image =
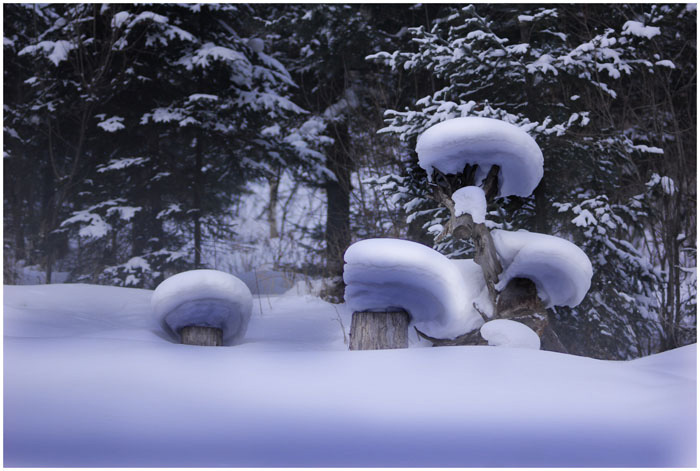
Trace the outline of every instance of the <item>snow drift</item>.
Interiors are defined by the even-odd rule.
[[[149,311],[152,291],[87,285],[5,286],[4,292],[4,465],[8,467],[565,467],[696,467],[696,345],[632,361],[603,361],[543,351],[482,346],[427,348],[415,341],[404,350],[347,351],[341,324],[349,325],[351,312],[345,305],[335,306],[309,296],[257,297],[247,336],[236,348],[194,348],[167,340]]]

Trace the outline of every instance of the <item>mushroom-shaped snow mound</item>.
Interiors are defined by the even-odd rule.
[[[512,195],[525,197],[531,195],[543,176],[543,155],[538,145],[532,137],[516,126],[500,120],[478,117],[461,117],[444,121],[433,126],[424,132],[418,139],[416,149],[420,166],[431,176],[434,168],[445,174],[457,174],[462,172],[467,164],[478,165],[475,184],[479,185],[487,175],[492,165],[499,165],[499,197]]]
[[[495,229],[491,234],[498,254],[504,268],[495,289],[503,290],[512,278],[527,278],[535,283],[538,295],[547,308],[554,306],[576,306],[580,304],[590,287],[593,272],[591,262],[581,249],[569,241],[553,236],[525,231],[513,232]]]
[[[227,346],[236,343],[245,335],[252,310],[252,295],[246,284],[233,275],[219,271],[202,269],[183,272],[166,279],[155,290],[151,299],[152,310],[164,329],[176,337],[182,328],[190,326],[212,327],[223,330],[223,341]]]
[[[459,268],[443,255],[429,247],[410,241],[395,239],[368,239],[356,243],[349,247],[345,254],[344,280],[346,284],[345,299],[350,308],[355,311],[388,311],[398,308],[407,311],[416,327],[432,337],[453,338],[478,327],[483,320],[472,308],[464,287],[464,279]]]
[[[512,320],[502,319],[497,319],[486,322],[481,328],[480,331],[481,336],[492,346],[520,348],[540,349],[540,339],[534,331],[524,324]]]

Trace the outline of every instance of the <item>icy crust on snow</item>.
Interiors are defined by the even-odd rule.
[[[532,280],[537,288],[538,295],[547,308],[554,306],[577,306],[583,299],[590,287],[593,272],[591,262],[583,251],[572,243],[558,237],[521,230],[515,232],[494,229],[491,233],[498,254],[504,269],[500,276],[496,289],[503,290],[512,278],[526,278]]]
[[[162,282],[155,290],[151,299],[152,311],[165,330],[177,338],[179,330],[187,326],[199,326],[219,328],[223,330],[223,340],[226,345],[234,344],[241,340],[245,334],[252,313],[252,295],[245,283],[234,276],[217,270],[192,270],[175,275]]]
[[[485,323],[480,330],[480,334],[491,346],[521,348],[528,348],[538,350],[540,349],[540,339],[534,331],[524,324],[512,320],[502,319],[496,319]]]
[[[418,139],[416,149],[420,166],[431,176],[434,168],[445,174],[457,174],[462,172],[467,164],[479,166],[476,176],[476,184],[480,184],[487,175],[492,165],[499,165],[499,196],[515,195],[524,197],[531,195],[543,175],[543,154],[533,138],[516,126],[500,120],[478,117],[460,117],[441,122],[425,131]]]
[[[485,222],[485,218],[487,206],[484,191],[479,187],[473,186],[469,186],[458,189],[451,197],[455,205],[455,216],[459,216],[465,214],[469,214],[475,223],[480,224]]]
[[[415,242],[396,239],[368,239],[356,243],[349,247],[345,254],[344,280],[346,284],[345,299],[352,311],[381,311],[401,308],[408,312],[415,326],[430,336],[442,338],[453,338],[477,328],[483,319],[471,308],[472,300],[468,298],[464,278],[458,266],[437,251]]]

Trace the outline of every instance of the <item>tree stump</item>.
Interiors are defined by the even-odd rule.
[[[410,317],[406,311],[397,310],[385,312],[353,312],[350,334],[350,350],[365,350],[408,348],[408,328]]]
[[[187,326],[180,329],[181,342],[182,344],[204,346],[223,346],[223,330],[218,328],[199,326]]]

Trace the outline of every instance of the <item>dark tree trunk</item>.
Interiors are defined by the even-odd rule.
[[[408,327],[410,318],[407,312],[399,310],[388,312],[354,312],[352,318],[350,334],[350,350],[368,350],[389,349],[408,348]]]
[[[326,251],[326,271],[329,276],[342,276],[344,253],[350,243],[350,200],[352,159],[349,153],[349,137],[346,123],[339,123],[335,128],[334,137],[335,141],[328,154],[328,168],[336,177],[336,181],[328,181],[325,185],[327,200],[327,218],[325,235]]]
[[[278,171],[278,174],[268,178],[269,186],[269,204],[267,212],[270,238],[279,238],[279,233],[277,227],[277,210],[279,199],[279,190],[280,176]]]
[[[203,174],[202,176],[203,156],[203,133],[199,131],[197,137],[196,143],[195,162],[193,180],[193,205],[194,209],[193,213],[194,225],[194,262],[195,268],[201,267],[202,239],[201,218],[202,208]]]

